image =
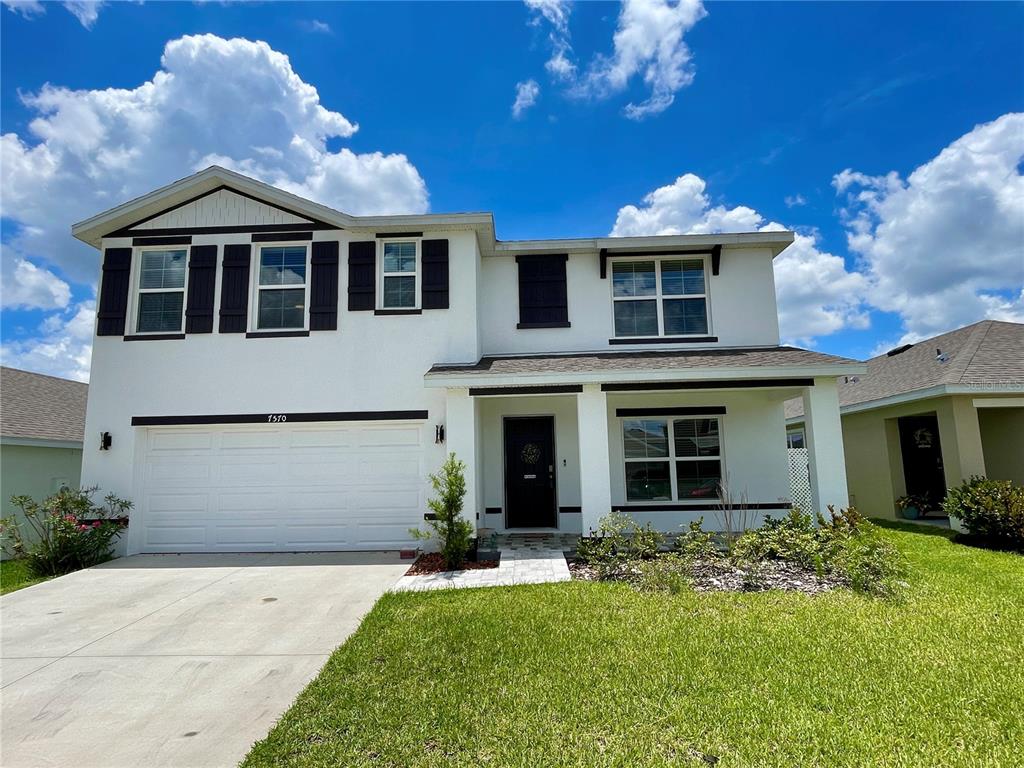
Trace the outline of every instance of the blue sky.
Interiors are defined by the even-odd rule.
[[[98,255],[70,239],[69,224],[217,160],[352,213],[489,210],[503,239],[750,229],[782,225],[802,235],[775,267],[785,340],[857,358],[986,317],[1024,318],[1024,122],[1023,4],[737,3],[455,3],[438,4],[176,3],[9,3],[2,13],[3,257],[3,364],[85,378]]]

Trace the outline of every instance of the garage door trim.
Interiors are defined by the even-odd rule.
[[[301,413],[279,412],[273,413],[165,416],[132,416],[131,426],[167,426],[190,425],[241,424],[269,424],[362,421],[407,421],[428,420],[428,410],[402,410],[398,411],[312,412]]]

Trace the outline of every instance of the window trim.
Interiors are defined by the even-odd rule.
[[[790,444],[790,437],[792,436],[799,435],[803,445],[796,449],[806,449],[807,445],[804,428],[799,427],[797,428],[787,428],[786,433],[787,448],[794,448]]]
[[[650,339],[666,340],[677,339],[712,339],[716,341],[712,319],[712,310],[710,278],[710,254],[669,255],[648,255],[637,253],[618,255],[608,258],[608,287],[610,302],[609,308],[611,316],[611,343],[621,344],[628,343],[635,339],[636,344],[651,343]],[[704,298],[707,324],[706,332],[701,333],[665,335],[663,299],[697,299]],[[615,302],[653,300],[656,304],[658,330],[656,335],[646,334],[634,336],[617,335],[615,324]],[[616,297],[614,293],[614,264],[635,262],[648,261],[655,262],[655,293],[649,296],[627,297]],[[704,292],[700,294],[672,294],[665,296],[662,292],[662,261],[694,261],[699,260],[703,263],[704,281]]]
[[[718,460],[720,467],[720,475],[723,482],[727,476],[724,419],[724,414],[710,412],[682,415],[651,416],[635,415],[617,417],[621,452],[620,466],[622,482],[623,504],[642,506],[656,506],[668,504],[691,505],[698,506],[721,502],[721,496],[682,499],[678,498],[678,481],[675,464],[681,461]],[[719,453],[717,457],[698,456],[690,457],[675,457],[675,449],[674,420],[714,419],[718,422]],[[652,462],[666,462],[669,466],[669,479],[672,499],[664,500],[632,500],[628,498],[626,467],[627,463]],[[645,457],[627,458],[626,454],[624,421],[663,421],[667,423],[669,456],[651,458]]]
[[[377,255],[375,270],[377,279],[375,312],[400,312],[404,314],[415,314],[422,309],[422,235],[413,237],[409,236],[386,237],[378,238]],[[415,272],[384,272],[384,252],[386,243],[407,243],[412,242],[415,248]],[[411,276],[415,278],[414,299],[414,306],[387,306],[384,302],[384,281],[386,277]]]
[[[189,262],[191,257],[190,246],[158,245],[133,246],[130,272],[129,291],[130,297],[126,327],[132,329],[125,336],[149,338],[155,336],[184,335],[187,306],[189,274]],[[143,253],[151,252],[181,251],[185,251],[185,273],[183,287],[177,288],[142,289],[141,285]],[[182,305],[179,329],[175,331],[160,330],[156,331],[139,331],[139,311],[141,304],[141,294],[146,293],[169,293],[182,292]]]
[[[250,301],[248,334],[260,334],[303,331],[309,330],[309,313],[311,270],[311,241],[292,241],[253,243],[256,258],[251,261],[250,272]],[[304,305],[302,326],[283,328],[259,328],[259,298],[261,290],[275,290],[298,289],[297,285],[260,286],[260,276],[262,252],[265,249],[299,247],[304,248],[305,256]]]

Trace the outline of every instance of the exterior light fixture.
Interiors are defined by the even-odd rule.
[[[100,450],[110,450],[112,443],[112,437],[110,432],[103,431],[105,432],[101,432],[100,446]]]

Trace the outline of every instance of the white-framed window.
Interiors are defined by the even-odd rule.
[[[419,308],[419,276],[420,254],[419,240],[403,240],[382,240],[380,284],[380,291],[377,305],[382,309],[411,310]]]
[[[704,336],[709,333],[707,281],[707,260],[703,257],[637,257],[611,261],[611,280],[614,332],[617,338],[640,337]]]
[[[135,306],[135,334],[147,334],[181,333],[183,329],[187,275],[187,249],[183,248],[145,249],[139,252],[137,287]]]
[[[723,477],[720,420],[713,416],[692,417],[639,417],[622,419],[623,450],[625,469],[625,495],[628,502],[718,500],[720,484]]]
[[[788,448],[805,448],[805,437],[803,429],[792,429],[787,431],[786,435]]]
[[[260,247],[256,280],[255,328],[262,331],[293,330],[302,330],[306,327],[308,287],[308,247],[304,244],[275,244]]]

